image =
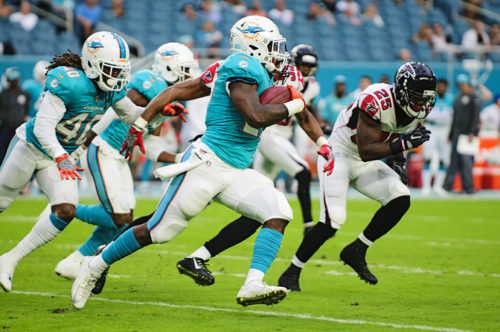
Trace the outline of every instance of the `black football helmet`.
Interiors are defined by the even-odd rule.
[[[308,65],[311,69],[307,76],[303,75],[306,82],[310,77],[315,75],[318,69],[318,58],[317,54],[311,46],[306,44],[299,44],[292,49],[291,54],[291,64],[297,67],[301,65]]]
[[[436,77],[431,68],[424,64],[419,62],[409,62],[402,65],[398,70],[394,78],[394,84],[395,98],[397,103],[410,118],[423,119],[427,116],[434,106],[437,95],[436,87],[437,83]]]

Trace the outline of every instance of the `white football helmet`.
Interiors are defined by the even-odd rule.
[[[44,60],[39,60],[35,65],[33,69],[33,75],[34,79],[43,85],[45,81],[47,68],[49,66],[49,62]]]
[[[269,19],[265,17],[253,15],[245,17],[236,22],[231,29],[230,36],[230,44],[232,52],[242,52],[259,60],[264,66],[268,72],[281,72],[285,67],[288,61],[289,55],[286,49],[286,39],[281,35],[277,26]]]
[[[170,84],[174,84],[200,75],[199,65],[192,51],[186,46],[182,44],[173,42],[162,45],[156,50],[152,67],[153,71],[160,75]]]
[[[129,59],[130,54],[128,46],[124,39],[118,34],[113,32],[101,31],[93,34],[87,38],[82,48],[82,66],[87,77],[95,81],[101,90],[106,91],[118,91],[122,90],[129,80],[131,67]]]

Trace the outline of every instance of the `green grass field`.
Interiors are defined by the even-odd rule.
[[[179,275],[175,267],[177,261],[200,246],[237,215],[223,206],[213,204],[191,222],[190,226],[171,243],[150,246],[115,264],[103,293],[90,299],[83,310],[73,309],[70,297],[71,281],[57,277],[53,271],[57,262],[75,249],[93,231],[91,226],[75,221],[56,239],[21,261],[15,272],[12,293],[0,293],[0,329],[7,331],[59,330],[70,331],[307,331],[334,330],[367,331],[416,330],[449,331],[500,331],[500,200],[415,200],[408,213],[394,230],[375,244],[368,252],[367,260],[380,283],[371,287],[359,280],[350,268],[339,263],[338,256],[341,249],[361,232],[379,205],[374,201],[353,200],[348,203],[348,220],[336,237],[328,241],[311,260],[302,272],[301,293],[292,293],[280,304],[270,307],[261,305],[242,308],[236,302],[236,294],[243,282],[250,263],[255,236],[213,259],[210,266],[216,277],[215,285],[208,287],[199,287],[189,278]],[[18,199],[11,208],[0,216],[0,253],[9,250],[28,233],[46,202],[42,200]],[[303,236],[298,203],[291,201],[297,217],[288,227],[278,257],[266,275],[265,281],[275,285],[280,274],[288,265]],[[150,213],[155,207],[155,200],[138,200],[136,215]]]

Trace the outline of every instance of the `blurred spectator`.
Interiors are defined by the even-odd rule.
[[[378,13],[378,10],[375,3],[369,3],[366,8],[364,13],[361,17],[364,22],[368,22],[366,21],[372,22],[375,26],[379,27],[383,27],[384,26],[384,22],[382,18]]]
[[[477,20],[481,19],[481,14],[476,10],[471,9],[469,6],[463,6],[462,11],[462,15],[467,18],[471,20]],[[474,6],[478,7],[478,10],[481,6],[481,2],[484,0],[464,0],[464,2]]]
[[[465,32],[462,37],[462,43],[461,43],[463,47],[469,49],[473,49],[477,46],[485,45],[490,45],[490,40],[488,35],[485,30],[483,21],[477,20],[474,23],[473,27]]]
[[[319,100],[317,106],[321,118],[325,121],[327,121],[333,125],[334,125],[337,118],[340,112],[345,108],[352,102],[352,98],[347,94],[346,87],[346,77],[342,75],[338,75],[334,77],[333,84],[334,82],[334,88],[331,94],[326,97]]]
[[[275,3],[275,7],[269,11],[269,17],[274,20],[279,21],[284,24],[286,25],[290,25],[293,21],[294,17],[294,12],[291,10],[286,8],[285,0],[276,0]]]
[[[309,6],[309,10],[307,14],[306,15],[307,20],[312,21],[318,20],[320,22],[324,22],[330,25],[335,25],[336,23],[333,14],[320,6],[319,4],[315,2],[311,2]]]
[[[399,52],[399,54],[398,58],[403,62],[407,62],[411,61],[411,53],[409,49],[407,48],[401,48]]]
[[[99,19],[102,10],[101,6],[97,4],[97,0],[85,0],[85,2],[78,5],[75,10],[75,20],[79,25],[80,31],[79,36],[82,43],[91,35],[94,27],[97,23]]]
[[[120,18],[125,16],[125,10],[123,2],[123,0],[112,0],[111,9],[111,10],[113,14],[116,18]]]
[[[28,93],[20,89],[21,73],[19,69],[15,67],[11,67],[6,69],[6,70],[2,76],[2,81],[5,81],[7,85],[5,89],[0,92],[0,164],[2,163],[11,140],[14,137],[16,128],[27,120],[30,102],[30,97]]]
[[[240,0],[226,0],[221,4],[224,6],[230,7],[233,12],[234,13],[240,15],[244,15],[247,10],[245,3],[244,3]]]
[[[412,42],[415,43],[421,42],[423,41],[427,43],[431,48],[432,46],[432,30],[429,24],[425,23],[423,24],[422,24],[418,32],[412,35]]]
[[[417,0],[417,5],[425,12],[429,12],[427,11],[432,10],[433,2],[434,1],[426,0]]]
[[[183,35],[179,38],[178,42],[182,44],[183,44],[191,49],[195,46],[195,42],[192,36],[190,35]]]
[[[254,0],[250,8],[246,13],[245,15],[247,16],[250,15],[257,15],[267,17],[267,13],[263,10],[262,11],[262,6],[261,1],[257,0]]]
[[[205,21],[202,26],[200,30],[196,33],[195,38],[196,48],[204,48],[209,49],[208,57],[211,58],[217,57],[220,45],[222,38],[222,33],[215,28],[213,22],[209,21]]]
[[[212,0],[202,0],[201,5],[201,9],[199,13],[200,19],[202,21],[210,21],[215,25],[219,24],[222,20],[222,16],[219,7],[215,5],[214,4]]]
[[[432,47],[433,51],[438,52],[442,52],[447,50],[448,46],[448,39],[444,32],[443,28],[441,24],[437,22],[433,24],[433,26],[431,38]]]
[[[385,74],[382,74],[380,77],[379,81],[380,83],[391,84],[389,75]]]
[[[327,9],[332,13],[335,13],[336,9],[336,0],[322,0],[322,2]]]
[[[480,116],[480,124],[481,130],[495,131],[497,135],[500,135],[500,94],[496,94],[494,98],[494,103],[488,106],[481,111]]]
[[[353,0],[342,0],[337,3],[336,8],[338,12],[343,14],[348,17],[358,16],[361,12],[361,8],[360,5]]]
[[[372,84],[372,79],[371,77],[367,75],[364,75],[360,77],[358,85],[358,88],[351,92],[350,95],[351,99],[354,100],[361,94],[361,92],[365,90],[368,86]]]
[[[500,44],[500,25],[497,23],[495,23],[491,25],[490,30],[490,41],[491,45],[495,46],[499,46]]]
[[[451,143],[451,153],[450,162],[443,187],[447,191],[451,191],[454,183],[456,172],[460,174],[463,191],[468,194],[472,194],[475,192],[472,173],[474,162],[474,156],[472,155],[458,153],[457,148],[458,139],[461,135],[465,135],[470,143],[477,137],[479,129],[479,121],[481,106],[481,101],[471,84],[470,77],[466,74],[460,74],[457,79],[459,94],[455,99],[453,105],[453,119],[449,136]]]
[[[14,8],[15,7],[9,4],[7,5],[5,2],[5,0],[0,0],[0,19],[8,16],[13,12]]]
[[[46,72],[50,62],[43,60],[39,60],[33,68],[33,79],[29,79],[24,81],[21,86],[22,90],[28,92],[30,96],[30,107],[28,116],[31,118],[35,117],[38,110],[41,99],[42,94],[44,90],[46,78]]]
[[[31,12],[31,5],[29,1],[22,1],[20,5],[19,11],[12,14],[9,18],[10,22],[19,23],[23,29],[27,31],[31,31],[36,25],[38,21],[38,16]]]
[[[185,17],[189,21],[193,22],[193,23],[197,21],[198,17],[198,15],[195,10],[194,5],[191,3],[187,3],[182,7],[182,11]]]

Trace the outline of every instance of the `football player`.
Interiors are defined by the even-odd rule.
[[[70,52],[54,57],[48,67],[45,93],[36,117],[19,127],[8,151],[8,155],[0,172],[0,211],[6,211],[20,191],[34,175],[40,187],[46,195],[51,205],[51,213],[37,223],[26,237],[14,248],[0,257],[0,284],[5,291],[10,291],[12,286],[12,278],[16,266],[20,260],[61,233],[75,216],[75,212],[78,201],[78,186],[77,179],[82,179],[78,173],[82,169],[74,165],[74,161],[70,157],[70,153],[76,150],[83,141],[92,125],[99,120],[111,105],[125,123],[133,123],[139,115],[137,108],[127,96],[124,88],[129,79],[130,67],[128,46],[122,37],[112,32],[97,32],[87,39],[82,48],[82,56]]]
[[[92,142],[86,152],[82,156],[81,162],[86,171],[87,178],[99,200],[100,205],[78,205],[76,209],[76,218],[88,223],[98,225],[89,239],[79,248],[57,264],[55,271],[58,275],[74,280],[84,256],[93,256],[99,246],[111,242],[120,232],[124,227],[132,222],[135,202],[132,174],[125,158],[120,152],[123,142],[130,127],[118,119],[115,113],[111,107],[103,117],[92,129],[87,138],[87,142]],[[152,69],[141,70],[135,74],[127,85],[127,95],[137,106],[146,106],[153,98],[167,87],[186,80],[197,74],[199,66],[192,51],[187,47],[178,43],[166,43],[158,48],[155,53]],[[166,163],[173,163],[181,157],[164,151],[159,135],[161,123],[173,108],[182,109],[182,104],[169,105],[166,110],[161,112],[157,120],[150,123],[145,134],[149,134],[144,141],[146,152],[145,157],[151,160]]]
[[[39,60],[33,68],[33,79],[28,79],[22,83],[22,89],[29,92],[31,96],[30,103],[30,110],[28,115],[31,118],[35,117],[36,114],[40,105],[41,99],[45,84],[47,67],[49,66],[49,62],[44,60]]]
[[[327,239],[331,238],[344,223],[346,219],[346,203],[348,188],[351,186],[361,193],[377,201],[382,205],[364,230],[355,241],[345,247],[340,254],[340,259],[354,269],[361,279],[371,284],[376,284],[378,280],[370,271],[365,260],[366,251],[374,242],[393,228],[410,207],[410,192],[406,185],[407,177],[402,152],[419,146],[429,139],[430,132],[421,125],[433,107],[436,99],[436,79],[434,73],[427,65],[417,62],[410,62],[401,66],[395,75],[393,85],[380,83],[371,85],[361,93],[355,101],[340,113],[328,142],[334,151],[335,166],[331,176],[320,175],[320,201],[321,209],[320,220],[305,236],[294,257],[290,266],[280,277],[278,284],[293,291],[300,291],[299,282],[300,273],[305,264]],[[397,155],[393,170],[379,159]],[[319,159],[318,170],[322,167],[323,161]]]
[[[190,219],[198,214],[213,199],[248,217],[263,223],[262,229],[256,239],[252,261],[246,281],[237,294],[237,302],[242,305],[278,303],[287,295],[287,288],[266,285],[262,280],[279,249],[286,225],[292,218],[292,211],[284,195],[275,189],[272,182],[263,175],[248,167],[256,150],[262,128],[294,115],[321,147],[328,160],[330,150],[318,124],[309,112],[303,112],[305,104],[300,93],[290,86],[292,100],[283,104],[260,105],[259,94],[273,85],[270,73],[281,72],[286,64],[287,54],[284,40],[275,24],[269,19],[259,16],[249,16],[241,19],[231,28],[231,47],[234,53],[224,61],[208,68],[202,77],[178,84],[163,91],[148,106],[129,131],[129,137],[135,137],[136,141],[125,141],[129,149],[141,141],[143,129],[164,104],[176,100],[189,100],[212,94],[205,119],[207,129],[203,137],[186,150],[179,163],[168,167],[162,174],[168,173],[171,178],[156,211],[148,222],[128,230],[96,257],[83,260],[79,273],[72,288],[72,298],[75,308],[83,308],[98,278],[111,264],[152,243],[163,243],[171,240],[184,230]],[[214,80],[213,89],[209,89],[204,81],[208,76]]]

